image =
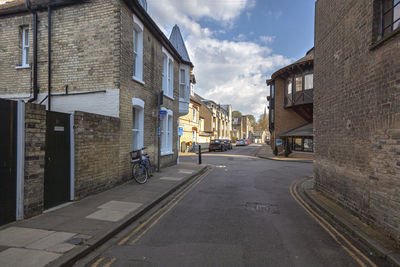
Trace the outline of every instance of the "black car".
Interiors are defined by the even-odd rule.
[[[226,145],[224,141],[225,140],[217,139],[215,140],[211,140],[209,147],[209,152],[214,151],[226,151],[227,149]]]
[[[231,150],[232,149],[232,145],[231,140],[224,140],[224,141],[226,145],[227,149]]]

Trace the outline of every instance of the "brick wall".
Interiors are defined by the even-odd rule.
[[[318,0],[316,4],[315,31],[314,89],[314,124],[315,160],[314,173],[317,189],[334,199],[358,215],[364,220],[381,229],[400,241],[400,160],[399,156],[400,148],[399,130],[400,126],[400,82],[399,78],[400,68],[400,34],[395,35],[377,47],[372,47],[374,26],[378,22],[373,20],[374,11],[373,6],[375,1],[340,0],[336,1]]]
[[[46,113],[45,106],[29,103],[25,104],[25,154],[24,177],[24,217],[28,218],[42,213],[43,207],[44,178],[45,156],[46,119]]]
[[[70,91],[89,91],[119,88],[119,64],[119,46],[118,41],[119,31],[118,0],[109,1],[93,0],[82,4],[53,9],[52,14],[52,92],[64,92],[66,84]],[[0,36],[7,36],[7,38],[0,38],[0,68],[3,72],[0,76],[0,94],[30,94],[32,85],[31,68],[17,69],[15,67],[21,65],[21,39],[20,26],[29,26],[29,56],[30,66],[33,67],[33,47],[32,14],[20,14],[0,18]],[[47,12],[38,12],[38,85],[41,93],[46,93],[48,89],[47,72],[48,55],[47,36]]]
[[[279,77],[275,79],[275,98],[274,96],[275,105],[274,114],[275,112],[274,125],[274,129],[271,134],[271,146],[274,150],[276,143],[276,139],[279,138],[278,134],[289,130],[307,123],[307,121],[290,108],[286,109],[284,107],[285,89],[286,91],[285,79]],[[284,145],[278,147],[278,152],[284,151]]]
[[[77,111],[74,115],[75,156],[75,198],[79,199],[91,194],[103,191],[120,183],[127,179],[121,179],[119,171],[119,156],[120,122],[119,118],[110,117],[82,112]],[[129,163],[129,158],[127,154],[125,161]]]
[[[120,171],[123,176],[129,175],[130,170],[130,166],[125,160],[131,148],[132,125],[133,121],[132,116],[132,98],[139,98],[145,102],[144,109],[144,144],[146,151],[150,156],[154,167],[157,163],[158,139],[157,133],[158,101],[158,95],[162,88],[162,45],[144,25],[143,42],[143,78],[144,84],[138,82],[132,79],[133,69],[133,49],[132,43],[133,21],[132,12],[121,0],[120,7],[121,46],[120,63],[120,107],[121,129],[120,152]],[[164,102],[163,106],[173,111],[173,155],[161,157],[161,166],[165,166],[176,163],[177,155],[177,125],[179,117],[179,91],[179,64],[174,60],[174,100],[164,96]]]

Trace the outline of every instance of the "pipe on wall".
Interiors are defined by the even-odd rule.
[[[38,19],[37,12],[32,10],[31,8],[31,4],[30,0],[26,0],[26,7],[33,15],[33,23],[32,21],[33,29],[33,98],[29,99],[28,102],[33,102],[37,100],[38,95],[39,91],[37,77],[37,27],[37,23]]]
[[[48,10],[48,110],[51,111],[51,82],[52,78],[51,67],[51,8],[49,4],[47,8]]]

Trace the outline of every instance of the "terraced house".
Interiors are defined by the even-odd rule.
[[[189,105],[190,73],[193,66],[180,47],[183,41],[179,31],[171,35],[171,42],[162,32],[147,12],[146,0],[91,0],[85,1],[63,0],[38,0],[24,1],[16,0],[0,5],[0,98],[9,100],[2,100],[1,114],[8,114],[8,123],[3,123],[2,133],[6,133],[21,150],[15,150],[9,139],[1,139],[2,151],[10,151],[1,157],[9,168],[7,178],[0,181],[0,195],[7,196],[0,208],[1,223],[38,214],[45,209],[107,189],[130,178],[129,151],[145,147],[155,165],[165,166],[176,164],[178,152],[177,124],[179,116],[187,114]],[[22,134],[18,137],[13,134],[17,132]]]

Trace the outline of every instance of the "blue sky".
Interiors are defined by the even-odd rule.
[[[258,117],[263,111],[266,104],[265,98],[268,94],[268,89],[264,81],[276,70],[304,56],[307,51],[313,46],[314,30],[314,10],[315,0],[171,0],[148,0],[149,13],[168,37],[172,28],[176,23],[180,27],[191,59],[195,66],[194,71],[197,82],[194,90],[202,96],[223,104],[232,104],[234,110],[239,110],[245,114],[252,114]]]

